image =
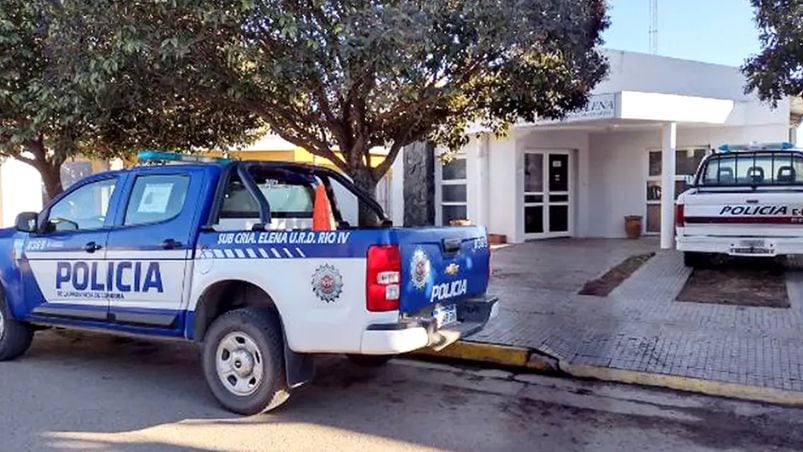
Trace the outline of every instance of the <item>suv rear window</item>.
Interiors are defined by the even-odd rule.
[[[254,166],[248,169],[258,189],[262,192],[270,207],[271,217],[276,218],[312,218],[314,198],[314,188],[316,181],[314,177],[283,170],[263,168]],[[221,218],[259,218],[259,204],[248,191],[238,175],[234,174],[230,180],[224,196],[223,204],[220,215]]]
[[[704,186],[765,185],[788,185],[803,184],[803,155],[791,152],[740,152],[728,154],[715,155],[707,159],[697,183]]]

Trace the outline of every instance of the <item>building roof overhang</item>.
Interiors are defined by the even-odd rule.
[[[542,128],[546,129],[624,126],[646,126],[669,122],[691,125],[718,125],[733,124],[736,119],[734,113],[737,109],[737,101],[730,99],[722,99],[650,92],[630,91],[622,91],[614,93],[596,94],[591,96],[585,108],[568,113],[563,120],[544,119],[533,122],[521,122],[514,125],[513,129],[525,129]],[[480,133],[490,131],[478,126],[469,129],[469,133]]]

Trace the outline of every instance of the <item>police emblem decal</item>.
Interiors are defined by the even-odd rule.
[[[323,264],[316,269],[311,280],[312,289],[316,296],[327,303],[332,303],[339,297],[342,292],[343,283],[341,274],[334,266],[327,264]]]
[[[426,286],[430,278],[431,268],[431,264],[429,259],[424,250],[419,248],[413,253],[410,272],[413,285],[417,290],[423,290]]]

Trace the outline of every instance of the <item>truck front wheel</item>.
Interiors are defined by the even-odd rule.
[[[20,322],[12,319],[4,299],[0,297],[0,361],[4,361],[13,359],[21,355],[27,351],[31,344],[33,337],[33,329],[26,323]]]
[[[279,320],[274,312],[264,309],[245,308],[231,311],[222,315],[213,322],[204,339],[202,358],[204,371],[207,382],[213,394],[222,405],[229,410],[240,414],[251,415],[273,410],[284,403],[290,395],[286,382],[283,349],[283,337]]]

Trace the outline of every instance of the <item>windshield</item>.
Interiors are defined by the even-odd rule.
[[[698,184],[703,186],[766,185],[790,185],[803,184],[803,156],[797,153],[789,152],[744,152],[714,155],[707,160],[698,179]]]

